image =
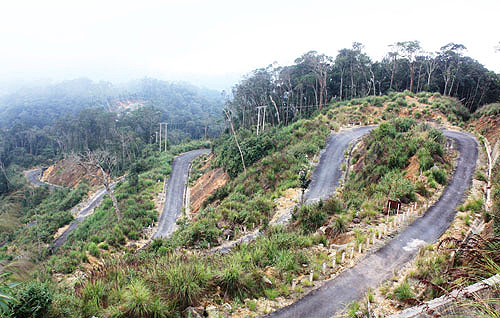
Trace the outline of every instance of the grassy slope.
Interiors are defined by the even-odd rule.
[[[334,224],[352,205],[339,207],[336,201],[312,208],[314,213],[296,213],[294,226],[290,230],[270,229],[268,234],[249,246],[244,245],[225,257],[201,256],[178,247],[196,247],[201,248],[220,243],[222,232],[231,229],[233,238],[242,235],[243,230],[266,225],[272,214],[273,200],[288,188],[299,186],[298,171],[311,164],[305,156],[313,157],[322,148],[330,130],[351,122],[359,121],[364,124],[375,123],[402,115],[423,119],[432,119],[446,123],[450,120],[457,123],[462,110],[456,101],[428,94],[417,95],[401,93],[382,97],[371,97],[336,104],[322,111],[313,119],[300,121],[282,129],[273,129],[256,138],[253,134],[243,132],[240,136],[242,144],[248,153],[257,153],[257,157],[249,158],[245,152],[248,162],[256,162],[244,173],[239,173],[238,163],[239,157],[235,153],[232,140],[222,141],[215,144],[214,149],[221,159],[219,163],[236,177],[211,200],[220,202],[213,207],[207,207],[193,223],[182,224],[172,239],[166,243],[156,242],[143,256],[120,258],[116,261],[109,261],[104,270],[106,274],[94,273],[95,278],[77,288],[74,295],[55,293],[71,298],[72,314],[76,316],[94,313],[109,316],[131,315],[130,311],[141,306],[130,293],[135,292],[143,296],[144,307],[162,313],[176,313],[189,304],[199,304],[202,299],[240,301],[244,297],[288,295],[288,287],[292,276],[305,272],[302,263],[318,268],[327,255],[312,253],[310,248],[313,243],[327,243],[325,236],[306,234],[321,225],[321,218],[311,220],[311,216],[326,213]],[[63,258],[77,266],[73,259],[89,257],[87,252],[104,256],[117,226],[110,232],[110,202],[104,202],[103,206],[87,221],[95,231],[83,230],[83,236],[74,235],[84,241],[66,249]],[[141,191],[141,200],[129,193],[129,188],[125,182],[116,190],[125,210],[131,199],[135,200],[129,204],[147,205],[154,191],[146,186]],[[165,292],[152,294],[157,280],[164,282]],[[188,275],[184,284],[174,280],[184,270],[194,275]],[[265,273],[274,284],[270,286],[261,281]],[[168,299],[165,306],[154,309],[161,299]],[[62,303],[55,302],[54,311],[64,310]],[[154,169],[144,174],[154,174],[152,182],[158,177]],[[299,225],[306,223],[313,225],[310,229]],[[261,143],[257,149],[252,149],[257,140]],[[156,264],[164,264],[162,274]],[[356,180],[352,182],[353,190],[358,186]],[[268,268],[273,268],[271,275],[266,272]],[[448,116],[441,115],[443,110],[448,112]],[[139,228],[136,235],[142,235]],[[400,180],[396,178],[386,183]]]

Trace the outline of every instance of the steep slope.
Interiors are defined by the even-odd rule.
[[[342,274],[319,289],[315,290],[299,301],[269,316],[272,317],[303,317],[307,316],[322,317],[329,317],[344,309],[347,304],[360,298],[369,288],[373,288],[393,275],[393,270],[400,267],[414,257],[419,248],[415,243],[422,244],[434,242],[447,228],[455,216],[455,209],[461,202],[474,173],[477,157],[477,144],[473,137],[464,134],[450,131],[446,131],[446,135],[454,139],[457,143],[460,156],[457,168],[451,181],[440,200],[426,212],[425,216],[417,220],[389,243]]]

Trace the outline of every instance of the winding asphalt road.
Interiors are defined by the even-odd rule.
[[[190,166],[193,160],[199,156],[210,152],[210,149],[199,149],[184,153],[174,158],[172,165],[172,169],[168,183],[164,207],[159,221],[158,228],[152,238],[167,238],[172,234],[175,229],[177,219],[181,213],[184,202],[184,193],[188,180],[188,175]]]
[[[313,172],[311,179],[311,183],[305,193],[305,203],[312,203],[326,199],[333,195],[337,187],[342,176],[341,165],[345,160],[344,152],[348,147],[351,142],[360,138],[376,127],[376,125],[356,128],[348,129],[338,133],[332,133],[328,139],[325,147],[320,154],[320,160]],[[238,244],[251,242],[264,233],[257,230],[238,239],[214,248],[210,250],[210,253],[227,253]],[[288,211],[275,220],[270,223],[270,225],[285,225],[291,220],[293,206]]]
[[[102,201],[106,193],[106,189],[101,188],[88,200],[85,207],[78,211],[76,218],[71,222],[69,227],[54,241],[51,248],[51,252],[54,252],[65,243],[70,233],[72,233],[83,221],[88,215],[92,213],[95,207],[99,205]],[[27,180],[37,187],[40,186],[48,186],[51,190],[59,186],[57,186],[40,181],[40,178],[42,173],[42,169],[35,169],[25,173]],[[116,182],[111,185],[112,190],[116,186]],[[28,227],[37,223],[33,222],[29,224],[28,223]]]
[[[54,252],[65,243],[70,233],[72,233],[83,221],[88,215],[92,213],[95,207],[99,205],[102,201],[104,197],[107,192],[104,188],[100,188],[88,202],[86,206],[79,211],[76,218],[71,222],[69,227],[53,242],[51,250]],[[116,186],[116,182],[111,185],[112,190]]]
[[[446,230],[454,219],[457,207],[462,201],[469,185],[471,184],[478,155],[477,143],[473,136],[463,133],[451,131],[444,131],[446,136],[455,140],[460,155],[456,169],[450,182],[444,191],[442,196],[436,204],[426,211],[425,215],[415,221],[386,245],[363,259],[356,265],[346,270],[334,279],[329,281],[319,288],[311,292],[296,302],[269,315],[267,317],[278,318],[285,317],[289,318],[308,317],[320,318],[331,317],[344,309],[346,305],[353,301],[360,299],[370,288],[374,288],[384,281],[391,278],[394,270],[400,268],[414,257],[421,245],[435,242]]]
[[[43,186],[47,186],[51,189],[57,188],[55,187],[57,186],[40,181],[40,179],[42,175],[42,169],[35,169],[26,172],[25,175],[29,182],[30,182],[36,187]]]
[[[339,133],[334,133],[330,136],[324,149],[320,155],[320,161],[313,173],[311,179],[311,183],[307,190],[304,198],[305,203],[312,203],[321,200],[327,199],[333,195],[342,176],[341,165],[345,160],[344,152],[348,147],[351,142],[363,136],[376,127],[377,126],[365,126],[367,127],[362,127],[345,130]]]

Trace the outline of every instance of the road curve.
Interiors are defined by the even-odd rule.
[[[350,129],[347,129],[339,133],[333,133],[328,139],[325,147],[320,156],[320,162],[312,174],[311,183],[306,192],[304,198],[305,203],[312,203],[316,201],[327,199],[333,195],[342,176],[341,165],[345,158],[344,152],[352,141],[357,139],[363,136],[376,127],[377,126],[368,126]]]
[[[367,126],[342,130],[344,131],[337,133],[332,133],[328,139],[325,148],[321,151],[319,163],[314,170],[311,179],[311,183],[305,193],[305,203],[313,203],[317,201],[327,199],[333,195],[342,176],[341,165],[345,160],[344,152],[348,147],[351,142],[363,136],[377,126]],[[251,242],[261,235],[263,231],[257,230],[238,239],[213,248],[208,252],[213,253],[227,253],[238,244]],[[293,206],[275,220],[271,221],[269,225],[285,225],[290,221],[292,214]]]
[[[343,272],[334,279],[329,281],[319,288],[311,292],[296,302],[267,316],[274,318],[289,317],[287,318],[310,317],[320,318],[330,317],[344,309],[346,305],[353,301],[360,299],[368,289],[377,287],[382,282],[392,277],[394,270],[400,268],[415,256],[419,248],[417,243],[422,241],[426,243],[433,243],[444,233],[454,219],[457,207],[462,201],[469,185],[471,184],[478,155],[477,143],[473,136],[463,133],[451,131],[443,131],[447,137],[454,139],[460,154],[457,166],[450,182],[438,202],[426,211],[425,215],[415,221],[386,245],[363,259],[359,263]]]
[[[32,183],[35,187],[46,186],[47,186],[51,189],[57,188],[56,187],[56,186],[51,184],[40,181],[40,179],[42,175],[42,169],[34,169],[25,172],[25,176],[28,181]]]
[[[158,228],[152,238],[166,238],[170,236],[175,229],[176,221],[180,214],[184,203],[184,193],[188,180],[188,175],[190,166],[193,160],[199,156],[210,152],[210,149],[199,149],[184,153],[174,158],[172,165],[172,170],[168,181],[167,190],[164,207],[158,224]]]

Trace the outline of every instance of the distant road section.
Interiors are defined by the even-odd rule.
[[[57,188],[56,187],[56,186],[40,181],[40,179],[42,175],[42,169],[35,169],[25,172],[25,176],[29,182],[30,182],[36,187],[43,186],[47,186],[51,189]]]
[[[175,229],[177,219],[181,213],[185,198],[184,197],[186,185],[187,187],[189,169],[192,161],[200,155],[209,153],[210,149],[199,149],[184,153],[174,158],[172,166],[172,170],[168,182],[164,207],[160,218],[157,231],[153,236],[153,238],[166,238],[170,236]]]
[[[81,224],[86,217],[92,213],[95,208],[101,203],[104,197],[107,192],[104,187],[98,190],[87,202],[84,208],[80,210],[75,218],[71,223],[69,227],[55,240],[52,245],[52,252],[56,251],[59,248],[65,243],[70,233],[71,233],[77,228],[79,224]],[[112,189],[116,186],[116,182],[111,185]]]
[[[335,278],[327,282],[321,287],[311,292],[296,302],[269,315],[268,317],[277,318],[311,317],[320,318],[330,317],[343,310],[348,304],[361,298],[371,288],[376,288],[379,284],[393,276],[393,271],[400,268],[414,258],[421,244],[433,243],[444,233],[454,219],[457,206],[461,203],[468,188],[472,181],[478,155],[476,140],[471,135],[453,131],[444,131],[446,136],[455,140],[460,155],[455,172],[439,201],[427,211],[424,216],[416,220],[386,245],[372,254],[363,259],[359,263],[343,272]]]

